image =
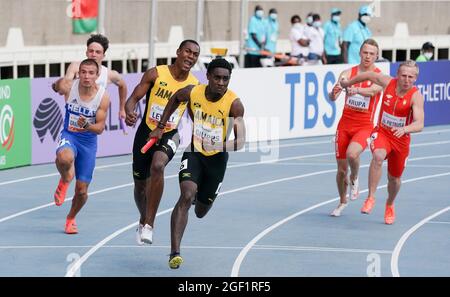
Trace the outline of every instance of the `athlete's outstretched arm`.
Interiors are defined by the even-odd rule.
[[[157,69],[154,67],[145,72],[140,82],[134,89],[132,93],[126,102],[125,106],[126,118],[126,124],[130,126],[134,125],[137,120],[137,115],[134,110],[136,105],[145,95],[155,81],[158,76]]]
[[[397,128],[392,128],[393,133],[396,137],[400,137],[408,133],[413,133],[422,131],[424,124],[424,99],[422,94],[418,91],[416,91],[411,98],[412,102],[413,120],[409,125],[403,127]]]
[[[373,71],[369,71],[357,75],[348,81],[346,78],[340,79],[340,83],[343,88],[346,88],[357,83],[359,83],[368,80],[384,88],[388,85],[392,77],[379,73],[371,72]]]
[[[170,98],[164,110],[156,129],[151,132],[149,138],[156,137],[160,140],[163,134],[165,126],[169,118],[182,102],[188,102],[190,98],[190,94],[192,89],[195,85],[189,85],[175,92]]]
[[[119,117],[124,119],[126,118],[125,105],[127,93],[127,87],[126,83],[118,72],[114,70],[109,70],[108,72],[109,80],[118,87],[119,99],[120,108],[119,109]]]
[[[240,99],[238,98],[233,101],[230,111],[229,115],[233,118],[233,123],[234,139],[224,142],[223,147],[224,151],[235,151],[239,150],[244,146],[246,138],[246,132],[245,123],[243,118],[244,114],[244,107]]]
[[[101,134],[104,131],[106,118],[108,109],[110,104],[110,97],[106,90],[103,96],[99,107],[96,113],[96,123],[91,125],[88,124],[85,128],[86,130],[97,134]]]
[[[342,86],[340,85],[340,81],[344,78],[348,78],[349,76],[350,70],[344,70],[340,75],[337,82],[336,83],[333,87],[331,91],[328,95],[330,99],[330,100],[334,101],[338,98],[342,91]]]
[[[79,70],[80,62],[72,62],[69,66],[64,76],[56,81],[56,82],[52,84],[52,88],[53,90],[61,95],[65,95],[64,91],[63,86],[62,84],[66,83],[68,81],[72,82],[76,77]]]

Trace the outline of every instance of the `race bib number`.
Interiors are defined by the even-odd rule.
[[[69,116],[68,130],[74,132],[79,132],[84,130],[82,128],[78,126],[78,120],[80,116],[75,114],[70,113]],[[95,118],[86,118],[90,125],[95,124]]]
[[[150,113],[149,117],[150,121],[156,124],[160,121],[165,107],[158,104],[152,104]],[[166,125],[166,128],[174,129],[179,121],[180,117],[180,113],[178,109],[169,117],[169,118]]]
[[[370,102],[370,97],[366,97],[359,94],[356,94],[348,97],[346,103],[350,108],[362,111],[368,111]]]
[[[404,127],[406,123],[406,117],[400,117],[394,116],[386,112],[383,112],[382,119],[381,123],[382,123],[383,126],[390,128],[395,128]]]
[[[222,136],[223,130],[221,126],[216,128],[205,126],[200,123],[196,123],[194,126],[194,137],[198,140],[196,141],[202,142],[205,140],[212,143],[223,142]]]

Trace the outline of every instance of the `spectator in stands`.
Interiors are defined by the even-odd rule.
[[[306,27],[304,31],[303,40],[307,40],[309,46],[308,63],[311,64],[320,64],[321,62],[326,65],[326,59],[324,51],[324,32],[321,27],[322,23],[319,14],[312,14],[313,21],[312,26]]]
[[[289,39],[291,43],[291,56],[296,57],[297,57],[301,60],[306,58],[308,54],[308,46],[300,40],[303,36],[303,33],[305,29],[305,25],[302,24],[300,16],[296,15],[295,15],[291,17],[291,22],[292,26],[289,35]]]
[[[269,11],[269,15],[267,19],[265,20],[266,22],[266,30],[267,34],[266,39],[267,40],[265,48],[267,50],[274,54],[276,53],[276,45],[279,34],[279,26],[277,10],[275,8],[271,8]]]
[[[312,26],[313,22],[313,14],[314,14],[313,12],[309,12],[307,15],[306,22],[307,26]]]
[[[363,42],[373,35],[368,27],[372,14],[372,10],[369,6],[365,5],[360,7],[358,19],[354,21],[348,25],[344,32],[343,41],[343,48],[342,48],[344,63],[355,64],[360,64],[360,58],[359,51]]]
[[[257,67],[261,67],[260,59],[262,58],[260,51],[265,49],[266,43],[266,36],[267,36],[265,23],[264,18],[264,12],[263,8],[259,4],[255,8],[255,13],[251,18],[248,25],[248,34],[249,34],[246,45],[247,49],[247,53],[245,57],[245,68]]]
[[[324,46],[326,58],[328,64],[337,64],[342,63],[341,47],[342,43],[342,31],[340,22],[341,10],[338,8],[333,8],[331,11],[331,17],[330,21],[326,22],[324,26]]]
[[[434,49],[435,49],[434,45],[430,42],[427,42],[422,45],[421,55],[420,55],[416,58],[416,62],[423,62],[430,61],[432,58],[434,54]]]

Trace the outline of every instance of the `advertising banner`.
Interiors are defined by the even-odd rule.
[[[336,82],[341,72],[352,66],[349,65],[317,65],[315,66],[281,67],[277,68],[240,69],[232,72],[230,87],[241,99],[245,107],[245,116],[248,127],[247,141],[261,141],[271,139],[281,139],[313,136],[334,135],[344,104],[344,93],[334,102],[328,98],[328,93]],[[376,64],[384,73],[389,74],[389,63]]]
[[[64,107],[65,105],[64,97],[52,91],[51,84],[59,78],[38,78],[31,81],[32,100],[31,107],[31,118],[32,164],[38,164],[52,162],[54,161],[58,138],[63,126],[65,111]],[[131,154],[135,133],[145,111],[145,99],[140,100],[137,111],[139,117],[138,121],[134,127],[127,127],[127,135],[124,134],[121,128],[118,115],[119,111],[119,102],[118,89],[114,84],[109,84],[107,90],[110,95],[110,107],[107,114],[106,125],[104,132],[98,136],[98,146],[97,157],[127,154]],[[142,73],[127,74],[123,76],[128,88],[128,97],[142,78]],[[190,126],[187,122],[182,129],[187,131],[182,133],[185,139],[190,137]],[[204,79],[204,73],[198,71],[195,75]]]
[[[446,60],[442,60],[440,61],[420,62],[417,64],[419,67],[419,74],[416,85],[424,98],[425,122],[425,126],[440,125],[450,124],[450,61]],[[400,63],[393,63],[391,66],[391,76],[396,76],[397,74],[398,67]]]
[[[8,168],[31,164],[30,121],[30,80],[28,79],[4,80],[0,80],[0,169]]]

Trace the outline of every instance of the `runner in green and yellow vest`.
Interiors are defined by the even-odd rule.
[[[179,176],[181,195],[172,213],[171,222],[171,253],[169,259],[169,267],[175,269],[179,267],[183,261],[180,255],[180,244],[188,219],[188,212],[191,205],[195,202],[195,212],[198,218],[204,217],[210,209],[220,190],[227,166],[228,156],[228,151],[236,151],[242,148],[245,142],[244,106],[235,93],[228,89],[232,68],[229,62],[221,58],[216,58],[208,65],[207,72],[208,85],[187,86],[174,94],[169,101],[157,126],[150,136],[162,139],[164,130],[175,111],[183,104],[188,104],[188,111],[193,121],[192,142],[183,154]],[[234,139],[230,140],[227,138],[232,126],[234,133]]]
[[[185,40],[179,46],[175,63],[169,66],[163,65],[151,68],[145,72],[140,82],[135,88],[125,105],[126,115],[126,125],[133,126],[137,120],[137,113],[134,111],[137,103],[146,95],[146,104],[143,118],[135,135],[133,147],[133,162],[134,196],[136,204],[140,213],[140,220],[136,234],[137,243],[141,245],[145,243],[151,244],[153,240],[153,232],[154,222],[163,191],[164,185],[164,171],[165,167],[175,154],[180,140],[177,130],[178,124],[186,108],[186,104],[180,105],[168,120],[160,141],[144,154],[139,151],[146,143],[151,132],[156,129],[169,98],[178,90],[190,85],[195,85],[199,83],[190,71],[197,61],[201,49],[195,40]]]

